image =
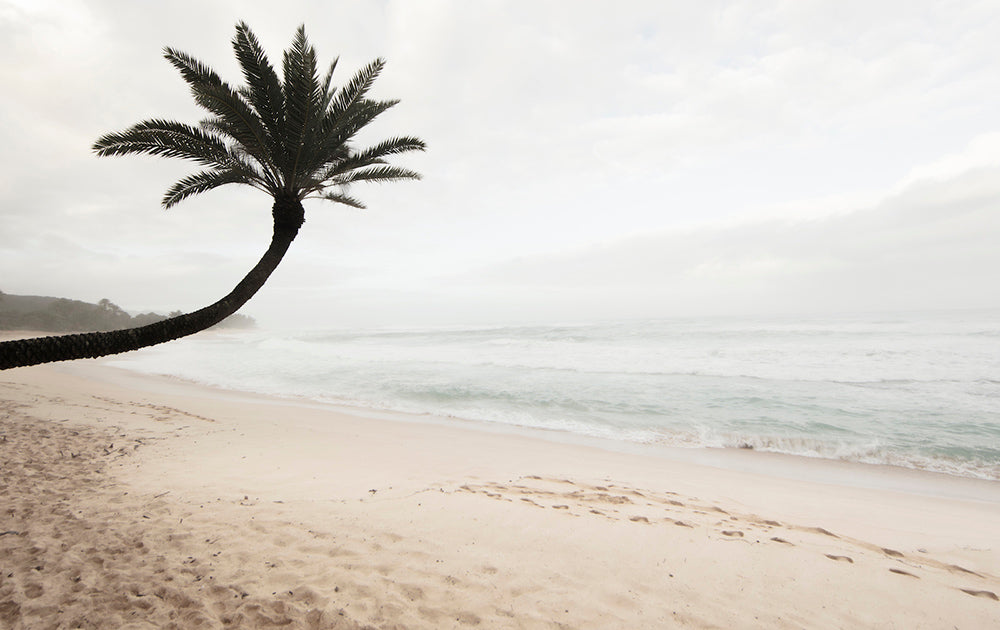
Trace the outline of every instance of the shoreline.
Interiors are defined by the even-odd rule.
[[[122,626],[140,612],[182,627],[189,612],[213,628],[238,620],[247,628],[287,621],[286,627],[528,628],[791,627],[987,627],[1000,622],[999,484],[918,471],[802,458],[755,452],[719,451],[727,467],[556,439],[539,431],[490,431],[471,423],[361,417],[327,406],[214,389],[90,363],[26,367],[0,374],[4,414],[26,432],[16,452],[27,456],[22,482],[3,485],[4,503],[19,506],[15,515],[0,514],[0,530],[20,532],[0,537],[0,558],[50,554],[4,570],[15,577],[0,581],[0,621],[16,607],[25,624],[69,620],[64,610],[87,605],[72,589],[81,582],[93,591],[87,601],[117,601]],[[88,462],[103,461],[99,479],[60,472],[82,458],[67,455],[75,438],[88,447]],[[95,530],[141,541],[143,548],[95,545]],[[55,483],[69,514],[55,514],[41,499]],[[139,586],[124,600],[113,600],[128,578]],[[88,519],[91,527],[74,540],[71,525]],[[54,436],[66,442],[61,450],[44,446]],[[72,566],[104,566],[83,574]]]
[[[800,454],[734,447],[686,446],[647,443],[585,435],[568,431],[446,416],[370,408],[292,396],[286,397],[207,384],[177,376],[151,374],[118,366],[103,365],[101,359],[93,363],[100,368],[91,376],[119,386],[148,387],[168,392],[173,384],[180,391],[203,391],[206,396],[327,410],[346,415],[395,422],[428,424],[490,434],[509,435],[567,445],[585,446],[616,453],[645,456],[733,471],[750,472],[773,477],[863,488],[892,490],[943,498],[958,498],[1000,503],[1000,480],[990,479],[887,463],[873,463]]]
[[[195,378],[146,372],[119,356],[96,359],[91,364],[112,372],[116,370],[140,378],[157,379],[195,388],[205,388],[216,395],[270,398],[286,404],[327,408],[349,415],[402,421],[450,425],[494,433],[520,435],[563,443],[585,445],[618,452],[665,457],[672,460],[836,484],[847,483],[873,488],[883,487],[947,497],[983,498],[992,501],[998,497],[994,488],[1000,487],[1000,477],[996,465],[979,462],[978,466],[961,459],[927,457],[909,452],[876,449],[874,456],[838,456],[837,442],[819,442],[814,446],[822,454],[800,444],[793,448],[745,447],[732,444],[720,445],[717,440],[676,443],[669,435],[653,442],[580,429],[539,426],[505,421],[455,415],[438,415],[433,411],[411,411],[368,407],[364,405],[269,391],[267,387],[242,389],[240,384],[204,382]],[[0,340],[38,335],[30,331],[0,331]],[[984,483],[960,486],[949,479],[966,479]],[[205,331],[198,336],[211,339],[218,331]]]

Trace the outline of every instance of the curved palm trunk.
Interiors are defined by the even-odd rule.
[[[229,294],[215,303],[202,309],[141,327],[104,332],[95,332],[14,340],[0,343],[0,370],[51,362],[103,356],[125,352],[174,340],[211,327],[237,311],[260,289],[280,262],[304,220],[304,211],[298,199],[281,197],[275,200],[272,210],[274,229],[271,244],[258,263]]]

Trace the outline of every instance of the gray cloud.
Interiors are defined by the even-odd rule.
[[[845,311],[998,306],[998,294],[992,289],[1000,263],[1000,248],[995,247],[1000,230],[1000,166],[974,168],[946,181],[920,180],[874,206],[812,219],[773,219],[726,225],[664,231],[600,244],[574,252],[516,260],[465,278],[454,278],[455,285],[485,283],[535,293],[541,300],[563,288],[572,290],[578,301],[589,301],[586,312],[600,312],[605,316],[654,316],[702,314]]]

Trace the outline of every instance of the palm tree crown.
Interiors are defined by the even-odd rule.
[[[373,100],[365,97],[386,62],[378,58],[359,71],[340,89],[330,84],[338,61],[333,62],[322,81],[318,75],[316,53],[307,39],[304,26],[299,27],[290,48],[283,53],[283,80],[276,74],[254,33],[241,21],[232,43],[246,83],[237,89],[224,82],[212,69],[189,55],[167,46],[163,55],[179,70],[198,104],[211,114],[197,126],[159,119],[145,120],[122,132],[106,134],[92,146],[98,155],[150,154],[192,160],[207,168],[181,179],[168,190],[161,203],[168,208],[190,196],[230,183],[246,184],[265,191],[275,199],[300,201],[311,196],[362,208],[364,204],[346,194],[345,187],[353,182],[419,179],[417,172],[386,164],[387,156],[426,148],[423,141],[414,137],[394,137],[359,151],[351,144],[356,133],[399,100]]]

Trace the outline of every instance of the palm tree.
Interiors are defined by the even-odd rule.
[[[235,312],[260,289],[282,258],[304,221],[303,199],[319,198],[363,209],[363,204],[345,192],[354,182],[419,179],[418,173],[386,163],[387,156],[425,149],[424,141],[414,137],[393,137],[365,149],[355,148],[354,137],[361,129],[399,101],[367,99],[367,93],[385,64],[380,58],[364,67],[339,89],[331,85],[336,59],[321,80],[318,73],[315,49],[308,42],[304,27],[300,27],[283,58],[283,76],[280,80],[251,29],[242,22],[237,25],[233,45],[246,85],[235,88],[224,82],[212,69],[183,52],[167,47],[163,53],[188,84],[198,105],[211,115],[196,126],[157,118],[141,122],[124,131],[105,135],[92,146],[98,156],[142,154],[190,159],[205,168],[178,181],[166,193],[161,203],[168,209],[185,198],[228,184],[247,184],[272,196],[273,237],[260,261],[229,294],[210,306],[148,325],[130,329],[35,338],[0,343],[0,369],[120,353],[173,340],[208,328]]]

